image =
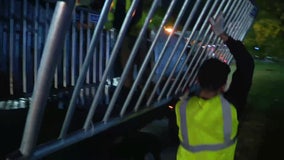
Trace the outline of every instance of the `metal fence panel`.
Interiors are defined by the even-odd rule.
[[[115,30],[106,30],[104,26],[113,0],[106,0],[103,7],[99,13],[86,8],[78,7],[73,11],[74,4],[70,1],[59,1],[55,2],[35,0],[12,0],[2,2],[0,17],[0,71],[7,73],[9,90],[7,94],[13,97],[28,97],[32,94],[30,107],[23,137],[19,150],[24,156],[33,159],[38,159],[76,143],[128,120],[148,113],[164,105],[177,98],[189,87],[194,86],[198,69],[204,60],[210,57],[215,57],[229,64],[232,58],[227,47],[210,30],[208,19],[216,16],[220,12],[224,12],[226,32],[236,39],[243,40],[255,17],[253,13],[255,8],[249,0],[210,0],[206,1],[200,0],[185,0],[182,5],[175,0],[166,5],[161,4],[159,0],[152,0],[145,15],[145,19],[129,49],[129,57],[121,73],[116,73],[121,50],[129,39],[128,32],[133,14],[140,4],[140,0],[133,0],[119,31]],[[61,122],[62,126],[59,132],[58,138],[45,142],[39,146],[37,145],[42,116],[48,99],[54,95],[59,97],[63,103],[58,103],[58,108],[64,109],[67,113]],[[70,129],[73,117],[79,107],[88,111],[80,127],[75,130]],[[162,20],[151,32],[153,37],[147,37],[149,26],[154,18],[162,15],[157,15],[161,9],[164,11]],[[130,76],[134,79],[131,88],[125,89],[124,84]],[[172,24],[173,32],[166,32],[165,28]],[[141,51],[141,46],[143,46],[144,57],[139,59]],[[138,58],[141,62],[136,62]]]

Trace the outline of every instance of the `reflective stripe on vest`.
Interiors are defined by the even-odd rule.
[[[185,101],[186,100],[182,101],[180,109],[180,114],[181,122],[180,126],[183,142],[181,142],[181,145],[186,149],[192,152],[196,152],[208,150],[210,151],[214,151],[226,148],[235,143],[236,139],[236,137],[232,139],[230,139],[230,137],[232,133],[232,117],[230,104],[223,96],[219,96],[221,97],[222,106],[223,120],[224,126],[223,130],[224,134],[224,143],[216,144],[211,144],[193,145],[195,146],[191,145],[190,144],[188,137],[187,128],[186,111],[186,107],[189,100]]]

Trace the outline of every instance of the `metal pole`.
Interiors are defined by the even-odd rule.
[[[154,87],[148,100],[147,101],[147,107],[151,103],[158,88],[163,78],[163,76],[166,72],[169,65],[172,60],[172,59],[176,53],[176,49],[177,50],[180,43],[183,38],[183,36],[187,28],[191,21],[193,15],[191,15],[187,20],[181,35],[178,39],[175,46],[174,47],[160,75]],[[186,0],[180,12],[179,13],[177,20],[175,22],[173,29],[175,31],[181,20],[181,18],[184,14],[187,8],[187,7],[191,1],[190,0]],[[174,33],[172,33],[168,38],[164,47],[162,51],[161,50],[161,54],[163,54],[166,52],[166,48],[167,48]],[[184,50],[179,54],[183,56]],[[154,65],[158,67],[159,61]],[[200,0],[195,3],[198,4],[199,4]],[[155,71],[154,69],[153,73]],[[150,79],[152,78],[151,76]],[[186,44],[185,46],[187,46]]]
[[[225,27],[226,31],[227,34],[231,35],[232,25],[233,22],[234,24],[234,21],[237,16],[237,14],[240,9],[240,5],[242,4],[242,0],[238,0],[240,1],[236,1],[238,2],[231,13],[229,14],[231,15],[229,19],[227,20],[227,24],[226,26],[228,27]],[[229,27],[231,28],[228,28]]]
[[[153,41],[151,46],[150,47],[144,61],[143,62],[141,68],[138,73],[137,77],[134,82],[132,87],[129,93],[129,95],[132,95],[138,85],[139,81],[137,80],[141,79],[142,76],[144,71],[145,70],[150,59],[152,55],[153,54],[151,54],[158,40],[158,38],[160,34],[163,30],[165,28],[163,28],[170,16],[175,6],[177,1],[172,1],[164,17],[156,35]],[[139,106],[142,100],[143,96],[146,92],[146,89],[145,86],[138,100],[134,109],[136,112],[138,110],[138,106]],[[130,103],[131,97],[132,96],[128,96],[123,106],[123,108],[128,107],[126,106]],[[121,117],[124,113],[125,112],[121,112]]]
[[[125,36],[126,32],[126,28],[129,26],[132,14],[134,11],[139,1],[140,0],[134,0],[131,5],[128,12],[127,13],[124,21],[121,28],[125,28],[124,30],[120,30],[118,37],[119,37],[115,44],[114,48],[113,48],[109,63],[105,70],[101,80],[101,82],[98,88],[97,93],[95,96],[91,106],[91,108],[89,112],[84,125],[84,129],[87,129],[90,125],[92,123],[92,119],[97,106],[102,93],[105,87],[105,83],[109,73],[112,68],[114,61],[118,54],[118,51],[121,46],[123,41],[122,41]]]
[[[201,21],[203,16],[204,16],[205,12],[210,6],[209,6],[212,1],[213,0],[208,0],[210,1],[207,1],[200,14],[200,15],[197,20],[194,26],[188,39],[188,41],[191,41],[195,32],[196,32],[198,25]],[[173,84],[168,92],[167,96],[168,98],[177,83],[180,76],[181,76],[181,72],[179,72],[179,73]],[[201,36],[201,32],[205,26],[207,24],[203,24],[200,31],[199,31],[197,36],[195,37],[196,39],[197,42],[200,36]],[[190,52],[188,54],[187,58],[186,62],[187,61],[189,57],[192,53],[194,49],[196,44],[194,44],[191,48]],[[196,58],[197,54],[195,54],[193,58],[191,63],[189,64],[188,68],[190,68],[192,64],[194,59]],[[186,64],[186,63],[185,61],[183,65],[181,68],[182,71]]]
[[[38,60],[39,60],[38,53],[38,27],[39,29],[38,24],[38,19],[39,21],[38,17],[39,13],[38,12],[39,4],[39,0],[36,0],[35,4],[34,15],[34,33],[33,31],[34,35],[33,39],[34,41],[34,58],[33,56],[34,60],[34,82],[36,82],[36,78],[37,76],[39,63]]]
[[[145,34],[146,34],[147,28],[151,19],[152,18],[158,4],[158,0],[155,0],[152,5],[150,11],[149,9],[149,14],[148,14],[143,26],[139,33],[139,35],[130,54],[130,56],[124,69],[120,80],[116,89],[110,102],[109,106],[103,119],[105,122],[108,120],[112,110],[118,97],[119,92],[121,89],[126,78],[130,68],[132,67],[131,64],[133,63],[134,59],[137,54],[139,47]],[[126,109],[126,107],[124,108],[122,108],[121,113],[124,113]],[[131,96],[133,95],[128,95]]]
[[[86,48],[89,48],[91,36],[91,30],[90,26],[91,28],[91,23],[89,14],[88,11],[86,16],[87,18],[87,31],[86,42],[86,46],[85,44]],[[87,72],[86,81],[87,85],[88,84],[90,83],[90,67]]]
[[[79,72],[81,71],[83,63],[84,58],[83,57],[83,51],[84,43],[83,28],[84,30],[83,26],[85,24],[83,24],[84,22],[83,21],[84,17],[83,12],[84,11],[80,10],[80,14],[79,27]]]
[[[209,38],[203,38],[201,42],[201,44],[198,48],[196,52],[197,54],[203,48],[200,55],[197,60],[197,61],[194,65],[192,70],[196,72],[194,73],[197,74],[198,72],[198,64],[202,64],[205,59],[208,58],[207,52],[208,44],[211,40],[214,34],[212,33],[214,32],[209,33],[211,27],[207,22],[207,26],[206,30],[204,27],[205,32],[204,34],[205,36],[203,37],[208,37],[208,33],[209,34]],[[189,68],[188,66],[187,70],[184,75],[181,81],[179,86],[177,88],[175,92],[175,94],[179,93],[179,89],[183,81],[186,80],[181,90],[182,91],[184,91],[187,85],[188,86],[189,79],[191,78],[192,83],[195,79],[195,76],[191,77],[193,72],[188,76],[187,81],[186,79],[187,73],[188,75]],[[210,16],[212,16],[212,12],[213,12],[217,4],[217,1],[215,1],[212,7],[209,12],[205,21],[206,22],[209,20]],[[219,6],[216,13],[215,12],[214,17],[216,17],[218,13],[221,9],[222,6]],[[202,25],[202,29],[203,31],[203,27]],[[206,24],[203,26],[205,27]],[[196,45],[198,45],[197,43]],[[223,6],[223,3],[222,4]]]
[[[164,87],[161,92],[158,98],[158,100],[162,100],[161,99],[164,93],[168,87],[169,84],[176,69],[177,65],[178,67],[177,63],[174,67],[174,68],[171,74],[168,78],[164,86]],[[183,69],[188,61],[191,54],[187,54],[189,55],[187,56],[185,61],[184,61],[182,66],[180,70],[181,70],[181,72],[177,74],[180,75],[181,75],[183,70]],[[224,11],[222,12],[226,12],[228,9],[230,3],[228,2],[224,8]],[[226,2],[224,1],[223,0],[221,6]],[[180,56],[178,61],[180,61],[181,56]],[[221,11],[219,10],[216,12],[218,13]],[[188,41],[187,43],[188,45],[190,41]],[[219,9],[221,9],[220,7]]]
[[[27,91],[27,34],[26,36],[27,30],[27,0],[24,0],[23,3],[23,31],[22,35],[23,41],[22,40],[23,51],[22,68],[23,76],[22,74],[23,82],[23,92],[26,93]]]
[[[91,57],[94,56],[93,54],[96,46],[98,42],[100,34],[103,28],[103,25],[107,17],[107,12],[108,14],[109,10],[112,0],[106,0],[103,8],[101,14],[101,16],[93,34],[93,36],[90,44],[90,48],[88,48],[88,51],[85,60],[83,64],[83,67],[81,71],[75,86],[70,102],[68,109],[67,114],[64,121],[63,126],[60,133],[60,137],[58,138],[62,138],[65,137],[68,129],[71,122],[72,117],[75,109],[75,105],[77,97],[79,94],[88,68],[92,59]],[[98,92],[100,91],[97,91],[97,93],[94,99],[94,100],[99,101],[97,100],[101,97],[98,97]],[[103,83],[101,83],[101,90],[102,92]],[[91,122],[92,117],[89,117],[89,118]],[[92,111],[89,111],[89,115],[90,113]]]
[[[44,47],[42,59],[39,69],[37,80],[35,84],[30,108],[28,114],[25,127],[21,145],[20,148],[21,153],[26,157],[30,155],[33,149],[36,144],[40,126],[44,111],[47,98],[49,94],[48,91],[50,90],[52,78],[54,75],[56,65],[60,59],[61,55],[60,55],[64,40],[65,34],[68,28],[71,18],[72,13],[74,6],[74,1],[57,1],[56,6],[52,20],[48,36]]]
[[[244,1],[244,3],[240,12],[238,15],[239,15],[236,20],[236,26],[235,24],[232,36],[233,37],[236,39],[238,39],[237,36],[238,36],[237,34],[239,31],[241,27],[243,19],[245,19],[246,15],[246,13],[248,9],[249,6],[247,1]]]
[[[168,87],[169,83],[171,80],[178,66],[178,65],[181,61],[182,57],[186,51],[186,49],[187,49],[190,42],[191,41],[187,41],[179,57],[178,58],[178,59],[167,80],[163,88],[160,93],[159,98],[158,96],[158,101],[160,101],[165,92]],[[197,1],[194,6],[186,22],[186,24],[185,24],[180,37],[179,38],[177,43],[179,43],[184,37],[185,32],[186,32],[188,27],[191,22],[194,15],[198,8],[198,5],[199,7],[201,1]],[[173,50],[172,54],[176,51],[177,47],[177,44]],[[182,68],[181,71],[182,73]],[[186,59],[185,61],[187,61]],[[166,66],[165,67],[166,69]],[[164,70],[165,72],[165,69]]]
[[[10,20],[9,24],[10,22],[9,33],[9,78],[10,94],[13,95],[14,93],[14,82],[13,69],[14,71],[13,67],[14,59],[13,61],[14,55],[13,57],[14,51],[14,16],[15,18],[14,11],[14,1],[10,1]]]
[[[76,10],[74,10],[72,17],[72,43],[71,60],[71,85],[74,86],[76,81],[76,62],[77,46],[76,39],[77,41],[76,30]]]

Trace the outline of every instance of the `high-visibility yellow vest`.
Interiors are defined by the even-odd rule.
[[[235,107],[226,100],[222,95],[218,95],[208,100],[205,100],[201,98],[196,96],[192,97],[188,100],[183,100],[178,102],[175,110],[176,114],[176,118],[177,124],[179,128],[179,133],[178,135],[181,143],[178,149],[177,156],[177,160],[233,160],[235,151],[236,143],[236,137],[237,133],[238,125],[237,113]]]
[[[149,9],[144,5],[143,5],[143,9],[141,17],[137,23],[131,27],[128,33],[127,34],[135,36],[136,35],[138,35],[144,23],[148,13],[147,9]],[[113,22],[115,18],[114,15],[116,7],[117,1],[119,0],[114,0],[111,5],[110,10],[108,16],[107,22],[105,24],[105,29],[107,29],[108,30],[113,28]],[[129,9],[131,5],[133,0],[126,0],[126,4],[125,8],[126,14]],[[153,29],[154,25],[150,23],[148,27]],[[141,1],[143,4],[144,4],[145,3]],[[159,21],[161,21],[160,18]],[[137,7],[139,7],[138,5]],[[117,27],[116,29],[118,29]]]
[[[110,10],[108,16],[106,24],[105,22],[105,27],[108,31],[108,29],[112,29],[113,25],[114,17],[115,19],[114,15],[116,7],[117,1],[119,0],[113,0],[112,5],[111,3]],[[128,11],[131,5],[132,1],[130,0],[126,0],[126,7],[125,5],[126,12]]]

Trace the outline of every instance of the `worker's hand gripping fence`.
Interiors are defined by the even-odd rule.
[[[217,14],[222,12],[224,16],[226,33],[238,40],[242,41],[255,18],[253,14],[255,7],[249,0],[209,0],[205,1],[199,0],[185,0],[182,5],[177,0],[173,0],[167,5],[163,4],[158,0],[153,0],[147,6],[143,13],[144,21],[137,31],[135,42],[129,48],[129,58],[120,74],[115,73],[121,52],[120,51],[127,39],[129,29],[134,12],[139,6],[139,0],[133,0],[124,19],[120,30],[105,30],[104,26],[113,0],[106,0],[99,13],[89,9],[77,7],[72,14],[74,4],[70,1],[63,1],[39,3],[39,0],[35,0],[35,5],[31,5],[28,0],[20,1],[5,1],[3,10],[14,15],[19,3],[26,18],[19,22],[15,15],[0,21],[0,34],[4,40],[0,42],[4,52],[0,57],[5,59],[10,60],[6,69],[9,76],[10,89],[9,94],[14,95],[16,91],[26,96],[33,90],[30,106],[22,142],[19,150],[23,157],[28,157],[32,159],[38,159],[102,132],[112,127],[129,121],[142,116],[147,117],[148,121],[145,120],[144,125],[150,120],[164,116],[166,112],[159,112],[160,115],[150,116],[152,112],[165,108],[164,106],[181,95],[185,89],[194,85],[197,72],[201,63],[209,57],[215,57],[229,64],[232,60],[229,50],[215,34],[210,30],[209,17],[216,18]],[[64,94],[64,121],[57,124],[62,124],[58,137],[39,146],[37,141],[43,115],[47,101],[53,94],[59,97]],[[20,65],[16,64],[19,52],[14,50],[13,45],[18,43],[15,37],[21,37],[14,30],[18,23],[22,24],[23,37],[22,41],[23,49],[21,62],[22,70],[18,70]],[[88,112],[83,116],[84,122],[76,129],[70,129],[72,125],[71,121],[79,107]],[[33,25],[29,25],[29,10],[30,6],[34,7],[35,15],[49,17],[53,14],[52,20],[41,23],[38,19],[34,19]],[[20,81],[22,88],[16,89],[17,76],[12,72],[16,69],[21,75]],[[124,85],[130,74],[133,79],[133,85],[126,91]],[[140,49],[149,29],[152,36],[148,38],[148,47]],[[33,35],[27,34],[27,29],[32,26],[37,32]],[[137,58],[142,51],[145,55],[138,65]],[[33,50],[34,57],[30,57],[29,52]],[[131,73],[133,67],[137,69],[135,73]],[[34,88],[31,80],[34,75]],[[33,58],[32,67],[28,65]],[[172,30],[170,32],[166,31],[170,26]],[[53,92],[48,93],[51,87]],[[9,40],[9,45],[4,45]],[[9,29],[4,27],[9,25]]]

